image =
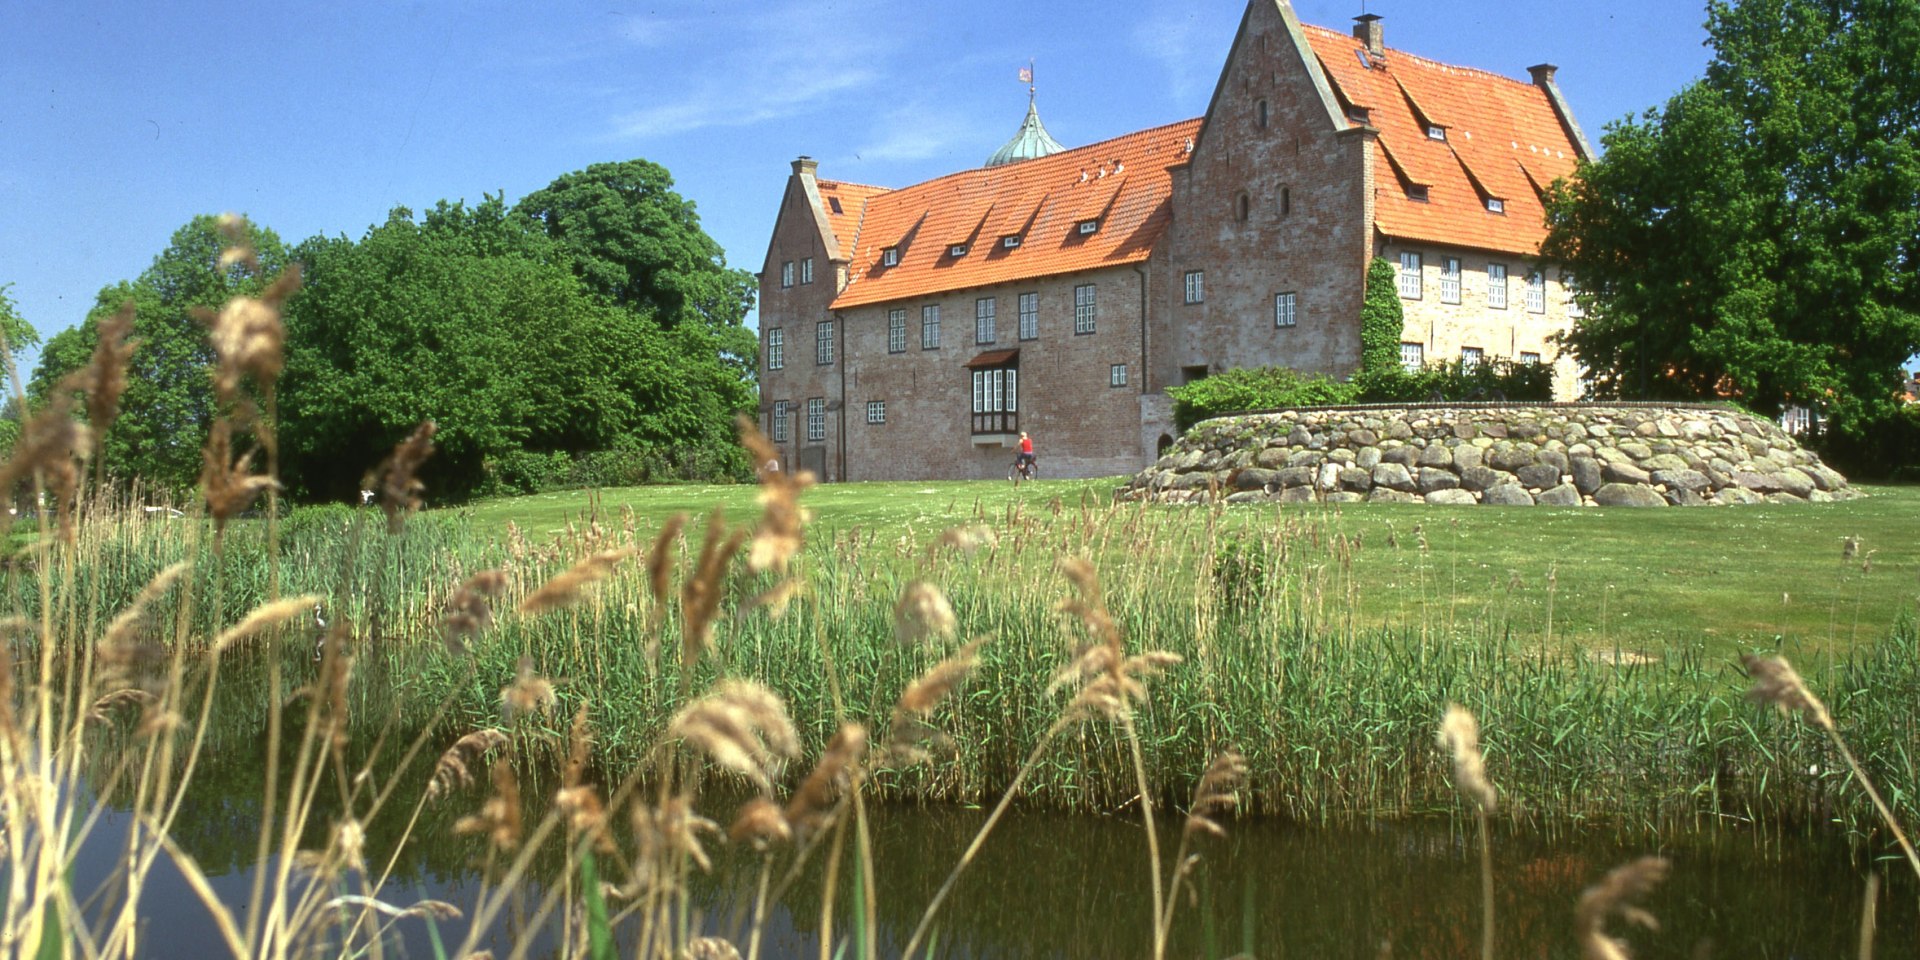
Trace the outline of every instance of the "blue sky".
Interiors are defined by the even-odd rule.
[[[790,160],[804,153],[819,159],[821,176],[896,187],[978,164],[1017,129],[1027,95],[1015,71],[1034,59],[1040,111],[1051,133],[1069,147],[1202,114],[1243,10],[1242,0],[911,3],[846,0],[538,4],[464,0],[237,3],[0,1],[0,275],[23,314],[46,335],[79,322],[102,286],[137,275],[195,213],[244,212],[291,243],[316,234],[358,236],[390,210],[504,191],[509,203],[564,173],[597,162],[644,158],[666,165],[734,266],[759,270]],[[1383,21],[1389,47],[1524,79],[1527,65],[1549,61],[1587,136],[1596,142],[1605,123],[1659,104],[1704,70],[1704,9],[1696,2],[1366,0]],[[1362,0],[1295,0],[1302,21],[1346,30]]]

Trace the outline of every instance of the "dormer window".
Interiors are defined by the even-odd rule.
[[[1429,202],[1429,190],[1428,186],[1422,185],[1408,185],[1406,188],[1406,195],[1409,200],[1420,202]]]
[[[1002,238],[1001,242],[1004,249],[1013,249],[1021,246],[1022,238],[1018,235],[1009,235]]]
[[[898,266],[899,262],[900,252],[898,247],[886,247],[882,253],[882,265],[888,267]]]
[[[1444,127],[1433,125],[1428,125],[1426,129],[1427,138],[1438,141],[1446,141],[1446,131]]]
[[[969,249],[967,244],[961,243],[959,244],[954,244],[949,247],[949,256],[953,258],[962,258],[967,255]]]
[[[1488,212],[1499,214],[1504,214],[1504,200],[1490,197],[1485,199],[1485,205]]]
[[[1099,220],[1094,219],[1083,220],[1078,222],[1077,229],[1079,234],[1086,235],[1096,233],[1099,227]]]
[[[831,209],[834,214],[843,214],[844,212],[840,199],[837,197],[829,197],[828,201]]]

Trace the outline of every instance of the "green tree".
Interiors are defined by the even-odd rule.
[[[1920,7],[1907,0],[1717,0],[1708,6],[1708,28],[1715,54],[1705,76],[1658,109],[1608,126],[1604,155],[1552,190],[1544,255],[1575,274],[1587,315],[1566,338],[1601,396],[1660,398],[1732,397],[1765,412],[1793,403],[1826,404],[1841,421],[1881,415],[1895,404],[1904,362],[1920,348],[1920,35]]]
[[[201,468],[200,450],[213,418],[213,392],[208,367],[213,358],[205,324],[194,316],[195,308],[216,309],[232,296],[257,294],[288,262],[285,246],[271,230],[250,225],[249,242],[255,247],[261,268],[256,272],[241,264],[221,266],[220,255],[227,245],[214,216],[202,214],[174,233],[168,246],[138,278],[103,288],[82,324],[54,335],[45,345],[29,393],[43,401],[63,375],[88,364],[98,335],[98,323],[129,301],[136,306],[133,337],[139,343],[132,356],[120,418],[103,441],[103,463],[111,473],[174,487],[192,486]]]
[[[475,205],[441,204],[417,222],[402,208],[359,240],[314,238],[297,250],[306,270],[306,288],[288,305],[289,364],[282,383],[282,443],[289,481],[318,496],[345,497],[358,487],[362,474],[423,418],[436,420],[438,453],[428,465],[428,483],[438,492],[457,495],[482,487],[492,464],[524,452],[579,454],[623,445],[729,443],[733,412],[751,406],[751,395],[722,363],[713,333],[698,323],[663,331],[647,313],[617,305],[583,286],[559,245],[508,216],[499,197]]]
[[[652,312],[666,328],[695,317],[716,329],[739,326],[753,301],[754,281],[748,271],[726,268],[723,250],[700,226],[694,205],[675,192],[670,174],[655,163],[638,160],[597,164],[564,175],[520,200],[514,212],[533,221],[568,253],[576,272],[588,286],[621,306]]]
[[[35,328],[19,314],[17,306],[7,293],[13,284],[0,284],[0,336],[4,337],[7,352],[16,362],[24,352],[41,343],[40,336]],[[12,391],[10,384],[6,390]]]

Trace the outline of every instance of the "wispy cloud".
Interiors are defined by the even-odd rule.
[[[853,160],[872,163],[926,160],[942,156],[963,145],[976,145],[991,141],[993,132],[978,117],[957,115],[925,102],[904,104],[877,117],[869,140],[853,152]]]
[[[1220,54],[1217,50],[1203,49],[1202,41],[1212,41],[1211,37],[1203,37],[1199,16],[1186,3],[1162,4],[1137,21],[1132,38],[1137,49],[1145,56],[1159,63],[1167,76],[1168,91],[1176,102],[1189,102],[1205,94],[1219,67]]]
[[[615,139],[655,138],[712,127],[739,127],[799,115],[823,107],[836,97],[874,84],[882,76],[879,66],[902,40],[868,31],[846,29],[849,23],[872,22],[863,8],[880,6],[874,2],[849,3],[826,0],[793,0],[764,7],[749,15],[672,14],[624,18],[616,32],[632,46],[655,52],[673,51],[673,68],[659,71],[634,95],[651,102],[612,116],[610,134]]]

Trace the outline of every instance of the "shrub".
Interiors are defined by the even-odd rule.
[[[1414,403],[1431,401],[1505,400],[1515,402],[1545,402],[1553,400],[1553,372],[1551,366],[1539,363],[1521,363],[1497,357],[1469,367],[1460,361],[1438,362],[1412,372],[1397,363],[1388,367],[1362,372],[1353,379],[1355,402],[1378,403]]]
[[[1355,392],[1351,386],[1321,374],[1305,375],[1284,366],[1234,369],[1183,386],[1169,388],[1167,392],[1174,402],[1173,412],[1177,427],[1183,431],[1204,419],[1238,411],[1347,403],[1352,401]]]
[[[1828,464],[1852,480],[1911,482],[1920,481],[1920,406],[1904,405],[1874,414],[1858,414],[1826,420],[1820,429],[1802,439]]]
[[[1400,369],[1399,345],[1404,325],[1404,312],[1396,285],[1397,268],[1384,258],[1375,257],[1369,265],[1361,314],[1361,374],[1366,374]]]

